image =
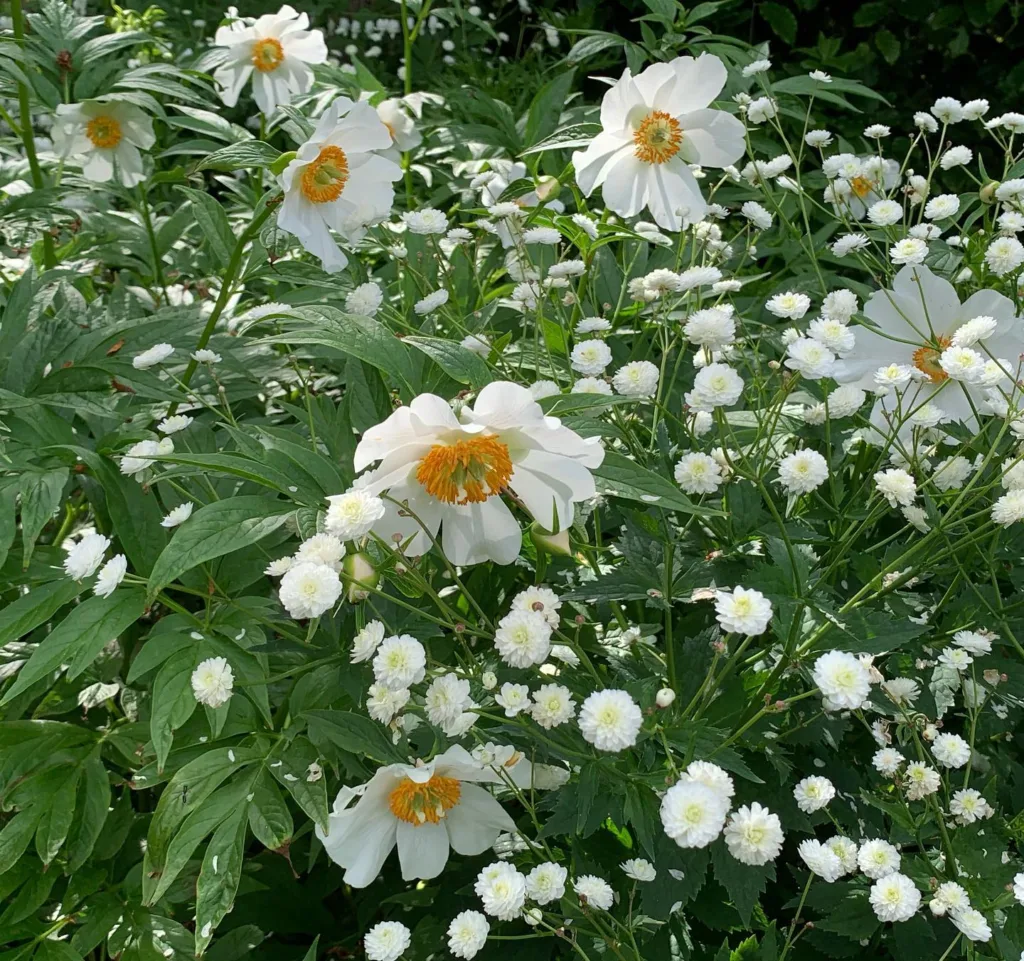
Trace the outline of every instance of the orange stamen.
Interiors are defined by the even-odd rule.
[[[86,134],[88,138],[95,147],[107,149],[116,147],[122,139],[121,124],[113,117],[109,115],[99,115],[88,121],[86,128]]]
[[[337,200],[341,195],[349,176],[349,167],[345,152],[339,147],[329,145],[321,149],[317,157],[302,170],[300,188],[304,196],[312,203],[325,203]]]
[[[507,446],[495,436],[479,436],[449,444],[435,444],[419,463],[415,476],[428,494],[448,504],[480,503],[497,494],[509,483],[513,469]]]
[[[948,379],[948,375],[941,367],[939,359],[943,351],[951,345],[951,338],[944,336],[939,336],[936,340],[937,346],[925,345],[916,350],[913,355],[914,366],[928,376],[932,383],[940,383]]]
[[[394,817],[416,826],[426,823],[436,824],[446,817],[448,811],[459,804],[461,796],[461,784],[457,779],[445,777],[435,774],[425,782],[420,783],[406,777],[390,793],[388,803]]]
[[[661,164],[669,160],[680,150],[683,134],[678,121],[667,113],[655,109],[646,116],[634,133],[635,157],[644,162]]]
[[[253,43],[251,59],[254,67],[261,72],[266,73],[275,71],[285,60],[283,48],[280,42],[274,38],[263,38]]]

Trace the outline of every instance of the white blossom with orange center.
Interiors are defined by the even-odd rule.
[[[440,544],[451,563],[464,566],[488,560],[505,565],[514,562],[521,548],[521,525],[506,500],[514,502],[525,518],[531,517],[548,531],[561,532],[573,524],[574,503],[595,496],[595,484],[591,471],[600,466],[604,454],[598,438],[585,439],[543,412],[528,389],[510,382],[494,382],[481,390],[471,408],[467,406],[458,419],[445,399],[424,393],[365,433],[355,452],[355,469],[362,470],[377,462],[378,466],[358,479],[357,485],[374,494],[387,494],[387,512],[374,526],[374,532],[389,543],[401,542],[405,553],[415,556],[429,551],[440,530]]]
[[[346,266],[347,258],[332,236],[333,230],[352,246],[363,238],[368,226],[388,217],[394,198],[393,182],[401,177],[401,167],[381,154],[391,146],[392,136],[373,108],[366,102],[354,103],[346,97],[339,97],[325,110],[309,140],[303,144],[278,179],[285,196],[278,215],[278,226],[296,236],[309,252],[319,257],[326,272],[337,272]]]
[[[977,427],[976,413],[996,413],[1007,400],[1020,403],[1020,388],[1013,386],[1020,376],[1020,355],[1024,349],[1024,326],[1010,299],[992,289],[979,290],[961,303],[954,286],[924,265],[906,265],[898,272],[891,288],[877,291],[869,297],[862,312],[868,323],[856,327],[855,347],[835,366],[834,379],[874,393],[877,389],[876,370],[900,364],[915,370],[915,379],[902,390],[891,390],[877,400],[871,419],[875,440],[882,440],[875,431],[890,436],[897,427],[901,436],[909,436],[920,422],[915,423],[914,414],[938,408],[946,419]],[[949,348],[958,329],[978,316],[985,318],[984,336],[971,345],[986,361],[984,376],[971,384],[950,377],[940,362],[943,352]]]
[[[346,869],[344,881],[355,887],[366,887],[377,877],[391,851],[397,846],[403,879],[408,880],[436,878],[443,870],[453,849],[459,855],[476,856],[488,849],[502,832],[515,831],[515,823],[495,798],[477,783],[504,783],[506,777],[476,761],[464,748],[456,745],[431,760],[413,765],[394,764],[379,768],[369,782],[356,788],[343,788],[335,801],[326,833],[317,825],[316,832],[330,858]],[[517,758],[514,775],[516,783],[529,784],[532,777],[530,762]]]
[[[126,186],[135,186],[145,178],[141,151],[149,149],[155,143],[151,119],[143,110],[131,104],[110,100],[58,105],[53,130],[55,151],[62,156],[73,158],[81,162],[83,176],[90,180],[104,182],[115,177]]]
[[[832,179],[825,191],[824,199],[832,204],[835,211],[841,217],[862,220],[865,216],[868,208],[887,197],[891,198],[902,180],[899,164],[893,160],[875,155],[860,158],[852,154],[843,154],[829,158],[823,171]]]
[[[708,107],[723,89],[727,75],[725,65],[715,55],[703,54],[698,58],[680,57],[669,63],[656,63],[634,77],[628,68],[604,97],[601,109],[602,132],[583,150],[572,155],[578,184],[587,196],[601,186],[606,206],[623,217],[632,217],[647,207],[658,226],[667,230],[678,230],[701,219],[708,209],[689,164],[725,168],[744,154],[744,125],[731,114]]]
[[[295,96],[309,91],[314,79],[309,64],[323,64],[327,58],[327,49],[321,30],[309,30],[308,14],[300,14],[287,4],[275,14],[266,14],[255,19],[241,18],[216,30],[214,45],[224,49],[222,62],[213,75],[220,88],[221,97],[226,106],[235,106],[245,84],[252,78],[253,96],[260,111],[269,116],[280,106],[289,104]]]

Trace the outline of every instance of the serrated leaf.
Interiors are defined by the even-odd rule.
[[[458,343],[438,338],[418,336],[408,336],[403,339],[403,343],[410,345],[424,353],[432,360],[451,378],[462,384],[482,387],[493,379],[490,369],[482,358]]]
[[[352,754],[369,757],[379,761],[390,763],[401,760],[401,756],[382,727],[367,716],[344,711],[313,710],[302,714],[309,724],[311,733],[317,733]]]
[[[772,862],[762,866],[744,864],[730,854],[723,839],[719,839],[711,846],[711,856],[715,877],[727,891],[734,906],[745,924],[749,924],[751,915],[760,895],[766,888],[768,880],[775,880],[775,868]]]

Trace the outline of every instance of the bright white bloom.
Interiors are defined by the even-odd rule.
[[[612,360],[612,353],[610,347],[601,339],[589,339],[578,343],[574,346],[570,355],[571,367],[575,370],[586,375],[598,375],[603,373]]]
[[[777,317],[796,320],[802,318],[807,312],[812,304],[809,297],[802,293],[787,291],[787,292],[775,295],[767,301],[765,306],[768,311]]]
[[[858,853],[858,845],[848,838],[837,835],[824,843],[839,859],[843,874],[850,874],[856,872],[858,865],[857,859]]]
[[[574,333],[578,336],[582,336],[592,333],[602,333],[611,330],[611,322],[601,317],[586,317],[579,320],[574,328]]]
[[[103,560],[103,556],[111,543],[111,539],[94,532],[86,534],[68,550],[63,562],[63,567],[67,575],[74,580],[79,581],[92,576],[99,568]]]
[[[960,672],[966,671],[973,661],[973,659],[966,649],[956,648],[946,648],[940,654],[939,659],[939,663],[947,667]]]
[[[734,316],[729,310],[713,307],[696,311],[688,317],[684,325],[684,333],[690,343],[717,350],[732,344],[735,338],[736,324]]]
[[[595,240],[599,237],[597,225],[591,218],[581,213],[572,214],[572,219],[575,224],[582,229],[591,240]]]
[[[52,133],[55,152],[63,157],[74,157],[81,163],[83,176],[90,181],[105,182],[115,177],[127,187],[137,186],[145,179],[141,151],[148,150],[155,142],[151,117],[137,106],[109,100],[104,102],[90,101],[74,104],[57,104]]]
[[[684,492],[688,494],[708,494],[715,493],[723,481],[722,469],[711,456],[701,452],[692,452],[682,456],[674,467],[674,478]]]
[[[191,354],[191,358],[198,363],[215,364],[220,363],[222,359],[220,355],[209,349],[203,348],[195,351]]]
[[[628,363],[617,370],[612,379],[613,386],[617,392],[625,396],[644,399],[654,397],[657,390],[659,375],[659,371],[656,365],[648,361],[641,360]]]
[[[698,411],[712,411],[717,407],[734,405],[742,394],[744,382],[741,376],[727,364],[714,362],[699,370],[695,377],[693,389],[685,395],[686,405]]]
[[[830,131],[822,129],[816,129],[808,132],[804,139],[808,146],[818,148],[822,148],[832,143],[833,136]]]
[[[794,370],[811,380],[817,380],[831,375],[836,364],[836,356],[823,344],[817,340],[805,337],[799,337],[788,346],[785,364],[788,368]]]
[[[680,779],[680,783],[699,783],[709,788],[729,807],[735,791],[734,782],[727,772],[719,766],[711,762],[703,761],[692,761]]]
[[[384,625],[379,620],[371,620],[358,632],[353,640],[353,645],[350,657],[351,663],[361,663],[370,659],[374,654],[384,639],[386,630]]]
[[[458,419],[447,402],[435,395],[423,394],[394,412],[386,421],[366,431],[355,451],[355,468],[360,471],[378,460],[381,465],[364,477],[360,488],[377,495],[386,490],[395,501],[407,503],[414,516],[403,516],[392,503],[373,529],[386,541],[401,540],[405,553],[416,556],[430,549],[431,541],[418,525],[421,520],[431,536],[441,529],[441,543],[448,560],[459,566],[488,560],[507,565],[517,558],[522,543],[519,523],[499,495],[507,487],[546,529],[558,534],[573,523],[575,502],[590,498],[597,492],[591,471],[604,460],[599,438],[584,439],[552,417],[546,416],[527,388],[500,380],[481,389],[472,408],[464,406]]]
[[[901,864],[901,856],[899,851],[891,844],[881,839],[874,839],[862,843],[859,849],[857,857],[858,865],[863,873],[871,879],[876,880],[899,871]]]
[[[495,699],[496,703],[504,709],[506,717],[513,717],[522,712],[529,709],[529,688],[523,684],[503,683]]]
[[[959,212],[960,204],[958,196],[954,194],[941,194],[928,201],[925,207],[925,217],[932,220],[939,220],[955,216]]]
[[[120,466],[121,473],[127,476],[131,476],[140,483],[145,481],[150,475],[150,471],[159,456],[168,456],[174,452],[174,444],[172,438],[166,437],[159,441],[147,440],[141,441],[129,447],[121,457]]]
[[[345,553],[345,548],[340,539],[330,533],[321,533],[314,535],[301,543],[299,548],[294,557],[295,564],[309,563],[323,565],[328,567],[335,571],[341,571],[341,560]]]
[[[883,922],[904,922],[912,918],[921,904],[921,895],[911,879],[899,873],[894,873],[875,881],[870,890],[869,900],[878,919]]]
[[[954,489],[960,489],[973,471],[973,466],[964,456],[948,457],[937,465],[932,476],[932,482],[939,491],[946,491]]]
[[[392,140],[392,149],[398,152],[406,152],[411,150],[422,143],[422,136],[417,129],[414,119],[404,107],[403,101],[398,98],[387,98],[379,103],[376,108],[378,116],[387,128]]]
[[[422,235],[438,235],[445,234],[448,229],[448,221],[445,215],[435,208],[428,207],[419,210],[403,213],[401,219],[406,225],[410,233]]]
[[[984,633],[968,630],[960,630],[953,635],[953,643],[973,655],[978,656],[991,653],[992,647],[992,639]]]
[[[960,736],[952,733],[940,733],[934,739],[931,746],[934,757],[941,765],[947,768],[957,769],[962,767],[970,761],[971,753],[969,744]]]
[[[958,145],[950,148],[943,153],[940,159],[940,165],[942,169],[947,170],[970,163],[973,157],[973,151],[967,147],[962,145]]]
[[[900,221],[903,217],[903,207],[897,202],[890,199],[884,199],[873,204],[868,208],[867,217],[873,223],[880,226],[890,226]]]
[[[891,468],[883,471],[875,472],[874,478],[876,489],[888,502],[892,506],[908,506],[913,503],[917,490],[916,483],[913,477],[904,470],[897,468]]]
[[[821,655],[815,662],[812,673],[813,680],[824,695],[826,710],[857,709],[870,695],[870,676],[867,668],[858,658],[847,652],[834,650]]]
[[[982,913],[975,909],[969,908],[962,911],[951,912],[950,917],[956,928],[963,933],[968,940],[986,942],[992,939],[992,929]]]
[[[729,802],[705,784],[695,781],[680,781],[665,793],[660,808],[660,817],[666,834],[682,848],[704,848],[713,842],[722,832],[729,809]]]
[[[539,401],[548,397],[555,396],[561,392],[559,386],[556,382],[549,380],[540,380],[533,383],[530,387],[530,392],[534,399]]]
[[[452,921],[447,930],[449,951],[457,958],[468,960],[474,958],[485,945],[490,929],[490,925],[485,916],[478,911],[466,910],[458,914]]]
[[[103,597],[110,596],[124,578],[127,570],[127,560],[124,554],[117,554],[104,564],[97,577],[93,590],[95,595]]]
[[[554,228],[540,226],[527,229],[523,233],[523,242],[527,244],[555,245],[561,242],[562,238],[560,232]]]
[[[396,961],[411,944],[411,933],[408,927],[400,922],[386,921],[374,925],[367,933],[364,939],[364,949],[368,961]]]
[[[382,724],[390,724],[393,720],[404,708],[412,695],[408,689],[400,689],[394,690],[382,684],[373,684],[369,686],[366,704],[367,712],[370,717]]]
[[[577,182],[587,197],[602,186],[605,205],[622,217],[633,217],[646,207],[659,227],[675,232],[702,219],[708,209],[689,164],[725,168],[744,154],[744,126],[732,115],[708,107],[724,87],[728,74],[720,58],[705,53],[698,58],[680,57],[668,63],[655,63],[635,77],[628,69],[604,96],[601,109],[602,131],[585,150],[573,154]]]
[[[581,705],[578,717],[579,726],[584,739],[602,751],[620,751],[635,744],[643,721],[640,708],[625,690],[604,689],[590,694]]]
[[[843,321],[824,316],[812,321],[808,328],[808,336],[821,344],[834,354],[843,356],[855,347],[855,333]]]
[[[835,881],[844,874],[842,862],[837,854],[826,845],[814,839],[808,839],[801,842],[798,848],[798,854],[807,866],[813,873],[829,883]]]
[[[135,369],[142,370],[158,365],[171,356],[174,352],[174,347],[167,343],[160,343],[134,356],[132,364]]]
[[[645,859],[641,858],[631,858],[619,865],[626,875],[633,880],[640,882],[652,882],[656,879],[657,873],[653,865]]]
[[[572,389],[573,393],[582,393],[597,394],[609,396],[613,393],[611,386],[606,381],[593,377],[583,377],[576,380]]]
[[[922,264],[928,252],[928,247],[926,241],[911,237],[902,239],[892,246],[889,251],[892,262],[897,265],[915,265]]]
[[[760,204],[754,201],[746,201],[741,208],[741,213],[745,217],[760,230],[767,230],[771,228],[773,221],[773,215],[764,207]]]
[[[203,660],[191,674],[191,685],[196,701],[206,706],[216,709],[227,703],[232,696],[233,686],[233,671],[227,660],[221,656]]]
[[[165,418],[157,424],[157,429],[162,433],[166,435],[177,433],[188,428],[193,421],[192,417],[185,415],[177,415]]]
[[[760,59],[754,61],[742,68],[742,76],[748,77],[765,72],[771,68],[771,61],[767,59]]]
[[[502,618],[495,633],[494,646],[503,660],[512,667],[523,668],[543,663],[547,658],[551,648],[551,640],[552,628],[543,614],[530,610],[513,610]]]
[[[870,242],[868,238],[862,234],[845,234],[836,240],[830,248],[834,255],[838,257],[843,257],[854,251],[862,249],[868,246]]]
[[[428,720],[433,724],[442,728],[449,737],[464,715],[473,704],[470,694],[470,682],[464,678],[460,678],[453,672],[433,679],[426,692],[424,702]]]
[[[800,810],[806,813],[813,813],[826,807],[831,800],[836,796],[836,789],[830,780],[820,776],[809,776],[798,782],[794,789],[794,797]]]
[[[325,834],[318,824],[315,831],[330,858],[346,869],[344,882],[358,888],[368,886],[377,876],[391,851],[397,844],[403,880],[437,878],[447,863],[450,848],[465,856],[477,856],[489,848],[502,831],[515,831],[515,824],[490,793],[473,782],[501,783],[500,775],[475,761],[467,751],[456,744],[431,760],[414,765],[393,764],[380,767],[369,782],[358,789],[343,788],[335,801]]]
[[[765,864],[777,857],[781,850],[784,838],[779,817],[757,802],[753,802],[750,806],[745,805],[736,810],[732,815],[724,830],[725,841],[731,855],[743,863],[756,866]]]
[[[342,593],[342,585],[336,569],[324,564],[312,562],[306,562],[293,565],[283,576],[279,588],[279,598],[290,616],[296,619],[319,617],[331,609]]]
[[[346,296],[345,307],[348,313],[371,317],[376,314],[383,301],[383,292],[378,284],[374,282],[369,282],[360,285],[355,288]]]
[[[1001,277],[1019,268],[1024,262],[1024,245],[1014,237],[998,237],[985,249],[985,263],[997,276]]]
[[[930,912],[936,916],[944,916],[948,913],[956,913],[970,909],[970,901],[966,890],[956,882],[944,882],[938,886],[932,899],[929,903]]]
[[[941,779],[937,771],[920,761],[914,761],[908,765],[905,776],[905,783],[906,795],[909,800],[920,800],[937,791],[941,784]]]
[[[950,802],[950,811],[960,824],[969,824],[992,816],[995,812],[983,796],[976,789],[963,789],[954,792]]]
[[[541,586],[531,586],[520,592],[513,598],[511,606],[513,610],[528,611],[541,614],[553,630],[559,626],[561,602],[557,595],[551,589]]]
[[[1013,882],[1013,894],[1015,899],[1019,904],[1024,905],[1024,872],[1014,875]]]
[[[565,884],[568,873],[567,869],[561,865],[551,862],[545,862],[533,868],[526,878],[526,887],[527,897],[541,905],[559,901],[563,896],[566,889]]]
[[[357,540],[367,535],[375,523],[383,517],[385,512],[384,501],[360,488],[354,488],[343,494],[334,495],[327,497],[328,507],[325,519],[325,526],[328,533],[342,540]]]
[[[295,562],[294,557],[290,556],[285,556],[270,562],[264,570],[264,575],[272,577],[280,577],[294,566]]]
[[[825,458],[818,452],[803,448],[786,456],[779,462],[779,481],[786,493],[792,495],[809,493],[823,484],[828,478],[828,467]]]
[[[903,677],[897,677],[883,681],[880,686],[895,704],[912,705],[920,695],[920,687],[915,679]],[[905,512],[912,509],[908,507]]]
[[[941,122],[945,124],[954,124],[959,122],[964,118],[963,106],[957,99],[950,97],[939,97],[929,109],[932,114]]]
[[[573,887],[579,898],[590,906],[603,910],[609,910],[614,903],[614,892],[608,882],[594,875],[584,875],[574,880]]]
[[[428,315],[448,302],[449,298],[449,293],[447,289],[441,288],[429,294],[414,304],[414,310],[417,315],[422,316]]]
[[[1014,489],[999,497],[992,507],[991,516],[993,521],[1002,526],[1007,527],[1014,523],[1024,520],[1024,489]]]
[[[773,118],[777,115],[777,106],[774,100],[768,97],[761,97],[754,100],[747,106],[746,117],[749,122],[755,124],[761,124]]]
[[[300,14],[286,4],[275,14],[265,14],[249,24],[239,18],[217,30],[213,44],[225,50],[222,62],[213,74],[224,104],[230,108],[236,104],[242,89],[251,76],[253,81],[253,96],[261,112],[268,116],[280,106],[290,103],[294,96],[308,92],[313,83],[313,73],[308,64],[323,64],[327,58],[327,48],[320,30],[309,31],[308,15]]]
[[[736,586],[732,592],[718,591],[715,605],[717,622],[723,631],[747,635],[759,635],[765,632],[772,617],[772,607],[770,601],[759,591]]]
[[[575,714],[576,705],[568,688],[557,684],[545,684],[532,694],[533,703],[530,708],[530,715],[542,728],[551,729],[569,721]]]
[[[481,899],[484,912],[500,920],[514,920],[522,911],[526,896],[526,879],[512,864],[498,861],[486,867],[479,873],[474,889]]]
[[[285,196],[277,217],[280,228],[296,236],[304,248],[321,260],[324,270],[332,274],[346,267],[347,259],[330,232],[335,231],[350,245],[357,244],[365,234],[367,227],[388,217],[395,197],[392,182],[402,177],[401,167],[375,152],[389,148],[391,135],[368,102],[354,103],[346,97],[339,97],[325,110],[309,140],[300,146],[295,157],[277,178]]]
[[[415,638],[407,634],[386,637],[378,647],[372,664],[376,682],[394,690],[404,689],[423,680],[425,674],[426,652],[422,644]]]

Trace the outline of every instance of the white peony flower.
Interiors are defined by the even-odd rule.
[[[52,131],[54,151],[63,158],[72,157],[82,164],[82,176],[94,182],[107,182],[116,177],[125,187],[133,187],[143,182],[145,177],[141,152],[153,146],[155,139],[151,117],[136,105],[111,100],[57,104]]]
[[[191,685],[196,701],[206,706],[216,709],[227,703],[232,695],[234,677],[232,668],[224,657],[215,657],[202,661],[191,674]]]

